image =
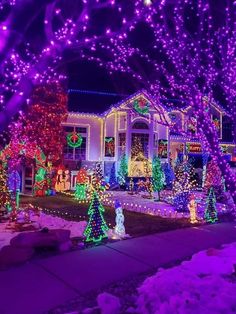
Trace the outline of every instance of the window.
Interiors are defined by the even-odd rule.
[[[87,138],[87,128],[85,127],[79,127],[69,126],[65,126],[65,130],[66,134],[74,132],[79,133],[82,137],[82,143],[80,147],[75,148],[71,147],[66,143],[65,147],[64,148],[64,159],[69,160],[86,160],[86,156]]]
[[[148,127],[147,123],[139,121],[134,123],[132,128],[135,129],[149,129],[149,125]]]
[[[75,154],[74,159],[77,160],[86,160],[86,137],[82,137],[83,140],[81,146],[74,149],[75,150]]]
[[[149,134],[137,133],[132,133],[132,141],[131,154],[131,158],[133,158],[137,157],[138,153],[142,152],[141,153],[145,156],[144,157],[148,158],[149,139]]]

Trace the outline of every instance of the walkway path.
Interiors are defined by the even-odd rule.
[[[80,251],[71,252],[47,258],[34,260],[26,264],[4,271],[0,272],[0,314],[41,314],[52,308],[64,303],[68,300],[74,298],[79,295],[104,286],[113,282],[127,278],[133,275],[148,271],[166,264],[183,260],[189,257],[198,251],[236,241],[236,223],[223,223],[219,224],[171,231],[118,242]]]

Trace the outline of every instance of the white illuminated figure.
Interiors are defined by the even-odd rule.
[[[197,217],[197,205],[195,200],[195,196],[193,195],[191,195],[190,198],[189,205],[188,203],[188,208],[190,212],[190,223],[196,223],[198,222]]]
[[[120,237],[125,237],[126,235],[124,224],[124,217],[122,208],[120,203],[117,199],[115,202],[116,220],[115,233]]]

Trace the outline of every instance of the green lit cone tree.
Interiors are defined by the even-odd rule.
[[[88,242],[97,243],[102,241],[102,240],[107,238],[107,232],[109,229],[104,219],[103,214],[105,210],[100,201],[98,195],[96,191],[93,192],[92,200],[91,202],[88,210],[89,220],[84,232],[85,240],[85,242],[90,243]]]
[[[125,186],[126,182],[126,180],[128,173],[128,166],[127,159],[125,154],[123,154],[121,158],[118,172],[118,181],[119,185],[124,186]]]
[[[160,191],[164,188],[165,178],[164,173],[161,166],[160,158],[156,156],[153,159],[152,168],[152,172],[153,190],[154,192],[158,192],[158,199],[156,200],[160,200]]]
[[[215,194],[214,189],[215,188],[211,187],[208,192],[207,203],[207,204],[204,217],[206,221],[206,222],[210,223],[214,223],[218,220],[216,208],[216,198]]]

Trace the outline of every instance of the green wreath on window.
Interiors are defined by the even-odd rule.
[[[74,133],[69,133],[67,136],[67,142],[68,146],[75,148],[80,147],[83,141],[83,139],[81,135],[79,133],[73,132]]]
[[[134,99],[133,105],[134,109],[140,114],[145,115],[149,113],[150,105],[150,104],[145,98],[141,97],[139,98],[135,100]]]

